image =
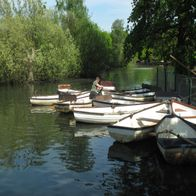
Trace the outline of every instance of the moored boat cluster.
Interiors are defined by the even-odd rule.
[[[30,98],[31,105],[48,106],[54,106],[56,111],[65,113],[69,112],[73,112],[76,121],[78,122],[100,124],[108,124],[108,131],[111,137],[117,141],[123,143],[142,140],[151,137],[156,137],[158,147],[163,156],[166,161],[173,164],[196,163],[196,107],[173,99],[156,99],[156,93],[151,91],[147,88],[143,88],[126,91],[116,92],[114,85],[106,86],[101,95],[99,95],[93,99],[89,98],[90,91],[79,91],[70,89],[70,85],[58,85],[58,94],[50,96],[34,96]]]

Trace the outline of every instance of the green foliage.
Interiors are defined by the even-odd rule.
[[[85,31],[81,31],[80,36],[80,47],[82,63],[82,76],[87,76],[85,77],[94,76],[103,72],[108,68],[110,62],[109,61],[110,57],[111,45],[111,38],[109,34],[105,32],[101,32],[97,26],[97,25],[90,23],[86,24],[84,24]]]
[[[118,19],[114,21],[112,25],[112,30],[111,34],[112,42],[112,56],[111,61],[112,59],[112,64],[117,67],[119,67],[123,65],[124,63],[124,55],[123,51],[124,47],[124,43],[126,36],[126,32],[124,31],[124,27],[123,20]]]
[[[47,9],[42,0],[5,0],[0,2],[0,82],[24,82],[61,80],[68,77],[92,77],[114,67],[118,67],[124,65],[123,45],[126,34],[123,28],[123,20],[116,20],[113,24],[111,33],[102,31],[95,23],[93,23],[88,15],[88,11],[83,0],[56,0],[56,9],[52,10]]]
[[[169,55],[172,54],[183,62],[188,65],[194,65],[195,63],[193,55],[195,51],[196,45],[196,37],[195,30],[196,32],[195,13],[195,7],[194,0],[162,0],[158,1],[154,0],[133,0],[133,10],[129,18],[129,22],[132,24],[132,28],[129,28],[129,33],[126,39],[125,46],[125,51],[126,59],[129,60],[134,57],[137,52],[140,59],[141,57],[141,53],[145,47],[147,51],[151,48],[153,52],[153,57],[160,60],[169,60]]]
[[[61,23],[64,29],[69,29],[80,51],[81,57],[81,76],[86,77],[92,77],[98,74],[102,73],[106,70],[116,66],[119,66],[123,64],[123,44],[125,36],[124,35],[123,25],[121,20],[117,20],[116,25],[113,30],[111,34],[100,30],[99,27],[90,20],[87,9],[84,5],[83,0],[57,0],[57,8],[61,14],[60,19],[61,19]]]
[[[0,15],[1,13],[0,23],[0,82],[21,82],[37,80],[57,80],[67,77],[77,77],[80,73],[80,56],[79,51],[76,47],[73,39],[69,31],[70,30],[63,31],[62,27],[53,21],[50,14],[45,10],[44,5],[39,0],[35,1],[28,0],[22,1],[13,1],[5,1],[0,3]]]

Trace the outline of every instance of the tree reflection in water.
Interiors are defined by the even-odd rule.
[[[95,161],[95,157],[92,150],[90,142],[90,137],[102,135],[106,134],[106,127],[97,125],[90,125],[86,124],[78,123],[75,122],[73,114],[60,114],[56,119],[56,123],[59,125],[59,130],[64,133],[64,139],[63,148],[61,145],[60,154],[60,158],[64,163],[66,168],[77,172],[81,172],[90,170],[92,168]]]

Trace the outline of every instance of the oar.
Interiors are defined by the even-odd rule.
[[[196,142],[194,142],[187,138],[182,137],[181,135],[177,134],[170,130],[164,130],[155,134],[158,135],[164,133],[169,133],[177,137],[178,138],[179,138],[187,142],[188,143],[189,143],[194,146],[196,146]]]
[[[156,105],[145,108],[141,110],[139,110],[130,114],[125,117],[124,117],[117,122],[120,122],[125,119],[129,117],[131,117],[131,119],[134,115],[142,112],[156,107],[161,105],[165,103],[163,102],[157,104]]]

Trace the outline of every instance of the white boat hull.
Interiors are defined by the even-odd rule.
[[[157,143],[160,150],[164,158],[168,163],[173,164],[195,163],[196,163],[196,146],[195,146],[189,142],[196,142],[196,134],[195,125],[184,120],[183,119],[176,116],[167,116],[160,122],[156,129],[157,137]],[[166,132],[166,131],[170,131],[171,132]],[[178,137],[180,136],[181,138]]]
[[[115,86],[103,86],[103,91],[115,91],[116,90]]]
[[[76,101],[72,101],[60,102],[56,103],[55,107],[56,111],[65,113],[72,112],[74,108],[85,108],[92,107],[92,101],[93,100],[89,99],[89,93],[86,93],[88,94],[84,94],[77,97],[79,97]]]
[[[73,108],[81,108],[92,107],[92,102],[90,101],[86,103],[69,103],[71,102],[65,103],[65,102],[61,104],[57,103],[55,106],[55,108],[57,112],[61,112],[66,113],[71,112],[75,109]]]
[[[102,114],[104,115],[93,115],[93,116],[90,114],[78,112],[74,112],[74,116],[76,120],[76,121],[81,122],[87,123],[100,124],[108,124],[117,122],[118,120],[122,118],[127,116],[129,114],[115,114],[111,115],[111,114],[109,115],[105,114],[107,115]]]
[[[110,126],[108,126],[108,130],[111,137],[115,139],[117,141],[124,143],[134,141],[136,141],[147,138],[152,136],[151,132],[152,133],[155,129],[155,127],[160,120],[168,113],[168,105],[166,104],[155,104],[157,105],[142,110],[133,114],[132,116],[122,119],[118,122]]]
[[[59,100],[59,96],[57,95],[52,95],[50,96],[34,96],[30,98],[30,102],[32,105],[39,106],[50,106],[56,104]]]
[[[113,94],[112,97],[113,99],[117,99],[131,101],[153,101],[155,98],[155,93],[153,92],[149,92],[145,93],[135,94],[126,95],[128,94],[123,95]]]
[[[76,121],[81,122],[87,123],[102,124],[109,124],[114,123],[125,117],[130,115],[132,113],[148,107],[150,107],[157,104],[158,103],[147,103],[149,104],[144,104],[128,106],[109,107],[90,108],[84,108],[82,109],[78,108],[74,109],[74,116],[76,120]]]
[[[129,142],[141,140],[147,138],[151,136],[150,133],[154,132],[155,126],[148,127],[136,129],[132,128],[116,127],[108,126],[108,130],[111,137],[117,141],[123,143],[127,143]]]
[[[104,107],[119,106],[127,106],[141,104],[140,102],[130,101],[117,99],[105,100],[95,100],[97,99],[93,100],[93,106],[98,107]]]

